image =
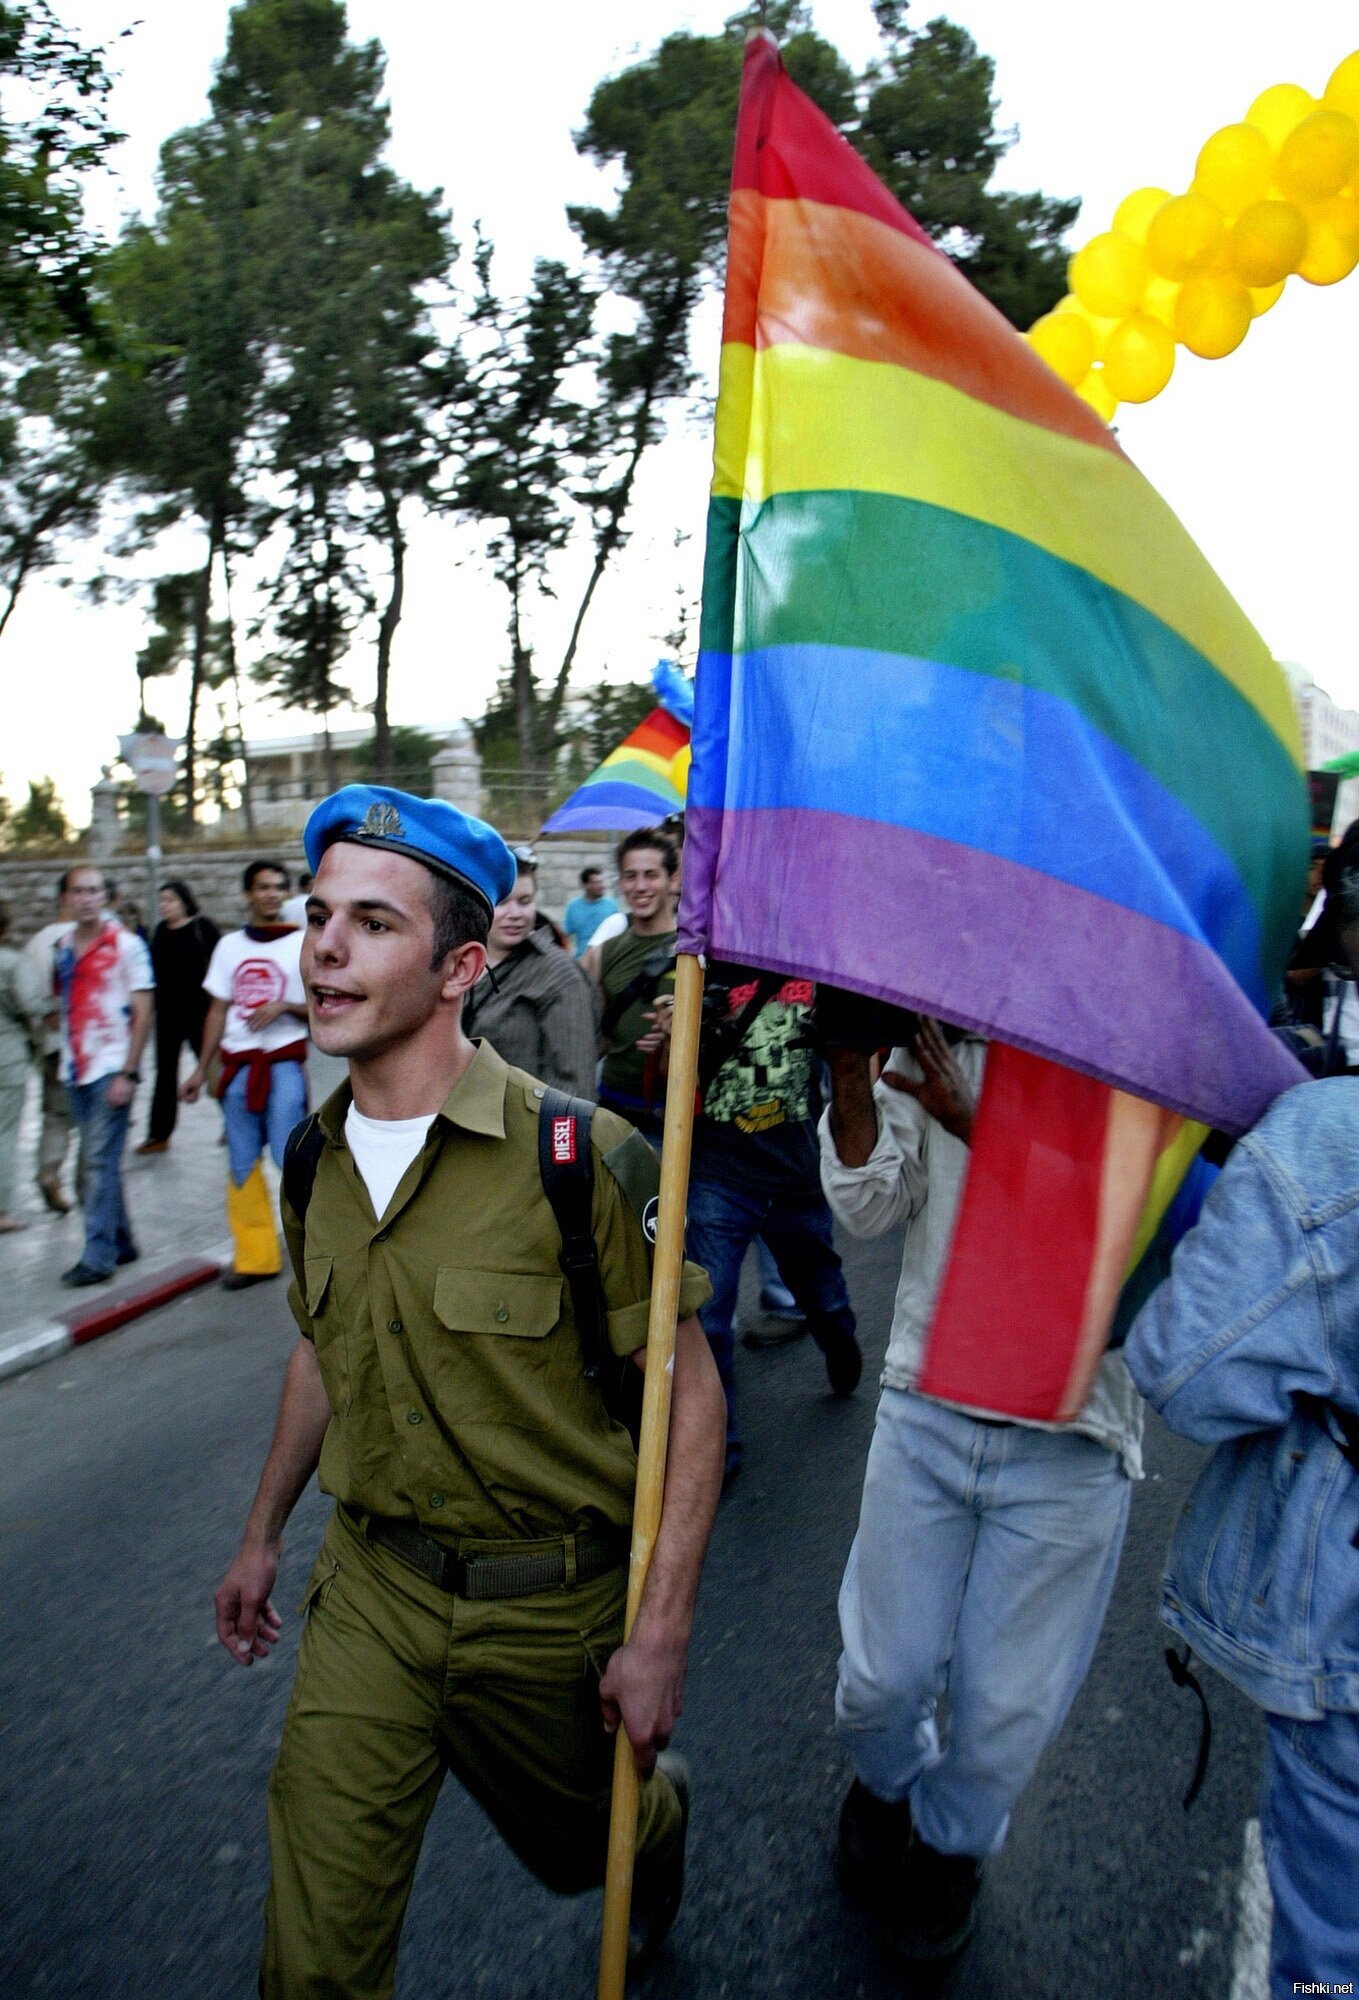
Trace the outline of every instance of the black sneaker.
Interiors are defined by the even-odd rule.
[[[663,1877],[647,1895],[634,1894],[629,1926],[627,1963],[630,1971],[639,1971],[653,1961],[670,1930],[680,1907],[684,1889],[685,1859],[690,1811],[690,1779],[687,1764],[675,1751],[665,1750],[658,1754],[657,1767],[669,1780],[677,1795],[681,1812],[681,1829],[676,1855],[667,1866]]]
[[[280,1273],[252,1273],[242,1272],[232,1269],[221,1278],[221,1288],[228,1291],[236,1291],[245,1289],[260,1283],[267,1282],[277,1277]]]
[[[903,1898],[913,1830],[909,1799],[889,1803],[874,1795],[856,1778],[842,1804],[839,1822],[837,1870],[841,1890],[852,1903],[885,1915],[896,1911]]]
[[[62,1273],[61,1281],[64,1285],[74,1288],[82,1288],[108,1281],[113,1275],[111,1271],[102,1271],[81,1261]]]
[[[837,1324],[816,1324],[812,1329],[814,1338],[823,1355],[828,1382],[833,1395],[841,1399],[852,1394],[860,1382],[863,1364],[861,1349],[854,1333]]]
[[[973,1933],[982,1872],[981,1862],[972,1856],[942,1854],[917,1837],[912,1847],[911,1864],[905,1892],[894,1912],[888,1912],[890,1939],[897,1952],[910,1963],[937,1966],[954,1958],[966,1947]]]

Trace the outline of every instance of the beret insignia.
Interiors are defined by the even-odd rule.
[[[374,802],[369,807],[359,830],[359,834],[384,839],[399,839],[405,837],[403,824],[399,812],[391,804],[384,802]]]

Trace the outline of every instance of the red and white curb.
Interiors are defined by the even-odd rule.
[[[0,1332],[0,1380],[23,1373],[121,1327],[184,1294],[217,1279],[231,1263],[232,1247],[227,1241],[198,1256],[180,1259],[139,1275],[135,1284],[48,1318],[31,1320],[12,1330]]]

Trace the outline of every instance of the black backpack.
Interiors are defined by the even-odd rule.
[[[597,1383],[609,1414],[626,1426],[636,1446],[640,1429],[642,1372],[612,1353],[607,1334],[607,1307],[599,1271],[598,1248],[591,1228],[594,1173],[590,1133],[595,1104],[552,1088],[544,1088],[539,1110],[538,1149],[541,1182],[561,1235],[560,1265],[568,1286],[585,1361],[585,1378]],[[325,1141],[317,1113],[312,1113],[296,1125],[287,1140],[282,1171],[283,1192],[303,1227]]]

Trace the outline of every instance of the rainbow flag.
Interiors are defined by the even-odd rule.
[[[543,825],[544,834],[596,830],[628,830],[652,826],[684,808],[690,758],[690,729],[663,706],[658,706],[609,754]]]
[[[1207,1125],[1241,1132],[1301,1073],[1264,1021],[1298,918],[1308,825],[1296,719],[1283,673],[1182,528],[1107,430],[968,284],[784,72],[771,36],[748,44],[735,150],[723,346],[689,795],[680,948],[824,979],[933,1013],[993,1037],[969,1180],[921,1386],[1027,1415],[1071,1413],[1100,1354],[1121,1282],[1171,1210]],[[996,1366],[1001,1332],[1024,1366]],[[1034,1337],[1050,1347],[1044,1370],[1032,1366]]]

